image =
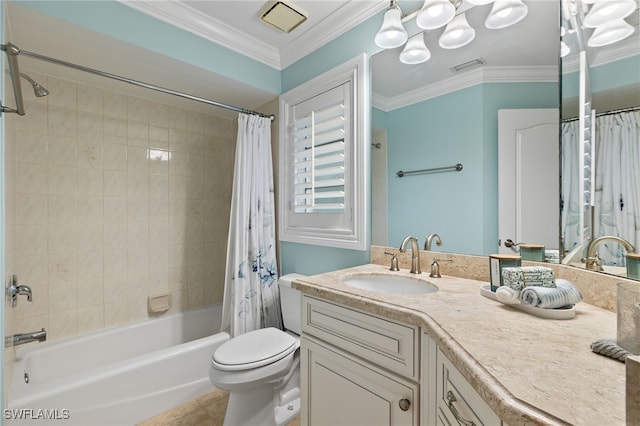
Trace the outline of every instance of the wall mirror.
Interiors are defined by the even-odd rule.
[[[442,238],[442,245],[431,244],[431,250],[486,255],[498,251],[496,210],[497,162],[497,112],[491,109],[559,108],[558,89],[562,100],[562,119],[576,117],[579,100],[579,60],[568,55],[559,68],[560,30],[560,6],[557,1],[527,2],[529,13],[521,22],[503,30],[487,30],[483,24],[491,6],[476,6],[466,12],[468,22],[476,31],[475,39],[467,46],[453,50],[442,49],[437,44],[443,29],[425,32],[424,38],[431,55],[430,61],[416,65],[403,64],[398,59],[403,47],[385,50],[372,57],[373,86],[372,187],[372,244],[395,246],[408,234],[418,236],[423,244],[428,234],[436,233]],[[594,91],[594,102],[609,110],[638,105],[637,93],[625,88],[608,87],[608,96],[602,96],[601,90]],[[626,42],[636,49],[608,53],[613,48],[601,47],[599,55],[603,65],[638,56],[638,38]],[[453,165],[464,164],[463,172],[447,171],[406,178],[397,178],[396,171]],[[558,208],[537,212],[560,222],[560,207],[558,202]],[[616,99],[620,93],[635,93],[635,104],[627,99],[623,107]],[[421,6],[415,2],[399,2],[404,15]],[[558,235],[559,257],[567,252],[566,239]],[[457,74],[452,68],[467,61],[472,64]],[[410,37],[420,31],[408,21],[406,26]],[[553,173],[560,180],[557,168]],[[556,74],[549,78],[549,70]],[[577,258],[578,266],[585,267]]]
[[[563,168],[562,183],[561,237],[564,254],[563,263],[587,269],[640,279],[637,267],[637,254],[640,237],[638,227],[640,191],[639,183],[640,155],[640,39],[638,33],[638,11],[636,2],[629,2],[627,9],[617,14],[617,20],[609,23],[598,16],[596,7],[580,0],[562,0],[562,77],[561,82],[562,116],[561,133]],[[607,32],[608,28],[614,28],[616,34]]]

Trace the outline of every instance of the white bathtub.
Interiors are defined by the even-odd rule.
[[[44,424],[42,416],[56,417],[55,425],[131,425],[182,403],[193,399],[213,389],[208,377],[210,358],[215,348],[229,338],[228,333],[218,333],[221,319],[221,304],[134,324],[97,332],[75,338],[48,343],[40,343],[17,349],[13,380],[4,417],[11,418],[7,424]],[[16,417],[26,417],[28,421],[15,421]],[[24,378],[28,374],[28,384]]]

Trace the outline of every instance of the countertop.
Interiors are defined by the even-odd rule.
[[[434,339],[444,353],[502,420],[508,425],[531,424],[625,425],[625,364],[590,351],[590,342],[601,338],[616,339],[617,318],[616,314],[583,302],[576,305],[576,316],[569,320],[542,319],[479,295],[481,285],[488,283],[456,277],[429,278],[428,274],[411,274],[405,270],[390,272],[386,266],[371,264],[297,279],[292,285],[304,293],[392,319],[419,326]],[[370,273],[379,274],[395,274],[428,281],[440,289],[434,293],[415,295],[384,294],[355,288],[342,284],[347,276]]]

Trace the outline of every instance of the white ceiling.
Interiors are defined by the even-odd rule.
[[[547,81],[557,75],[559,24],[557,0],[524,0],[529,8],[529,15],[515,26],[500,30],[488,30],[482,24],[492,5],[478,6],[467,11],[468,21],[476,30],[476,39],[464,48],[448,51],[437,47],[437,39],[444,29],[427,32],[425,38],[433,56],[427,63],[411,66],[400,63],[398,59],[401,48],[381,52],[372,58],[374,100],[384,107],[400,107],[407,97],[429,97],[463,84],[471,84],[480,76],[483,80],[532,78]],[[225,1],[217,0],[125,0],[124,4],[278,69],[283,69],[376,14],[382,22],[382,13],[388,6],[387,0],[295,0],[309,15],[309,19],[289,34],[282,33],[259,21],[257,13],[265,2],[244,0]],[[7,40],[24,49],[164,87],[252,110],[273,98],[272,94],[210,72],[81,28],[8,1],[7,14]],[[81,81],[150,98],[159,97],[148,90],[106,81],[108,80],[21,57],[21,67]],[[451,66],[481,57],[486,63],[484,67],[457,74],[450,71]],[[185,107],[204,109],[213,114],[230,117],[235,115],[224,110],[184,100]],[[404,16],[420,8],[423,0],[399,0]],[[411,36],[417,30],[411,19],[406,24]]]

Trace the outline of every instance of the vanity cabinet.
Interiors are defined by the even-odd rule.
[[[419,328],[382,318],[307,296],[303,296],[303,311],[301,357],[301,383],[303,392],[302,425],[364,425],[419,425],[419,387],[418,380],[419,364]]]

